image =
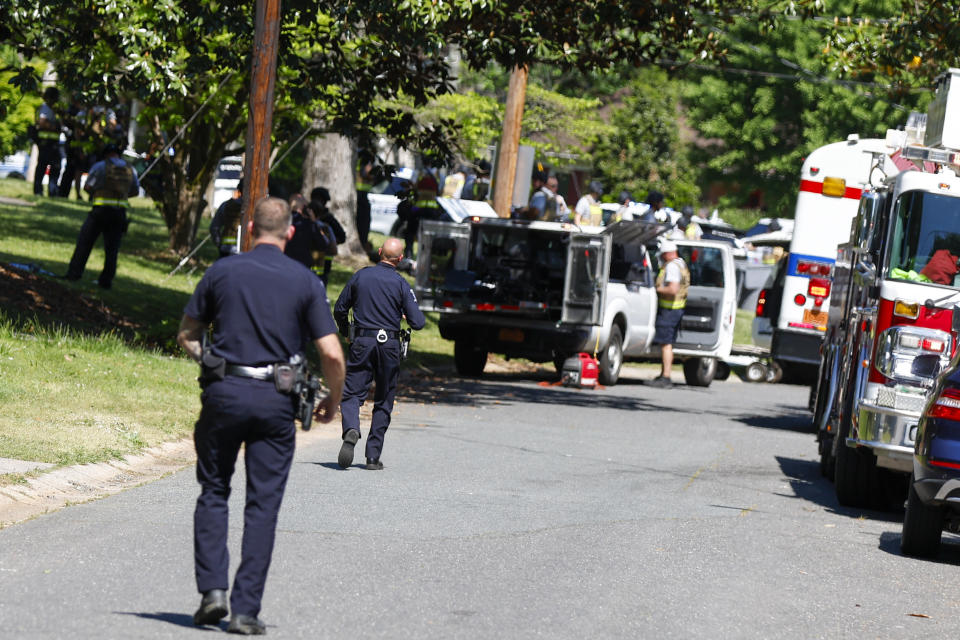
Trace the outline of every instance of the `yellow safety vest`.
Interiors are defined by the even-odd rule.
[[[681,309],[685,308],[688,291],[690,284],[690,273],[683,260],[679,257],[670,262],[677,262],[681,272],[681,277],[680,286],[678,292],[674,297],[667,294],[658,294],[658,307],[665,309]],[[656,281],[656,287],[662,287],[665,276],[666,264],[659,272]]]

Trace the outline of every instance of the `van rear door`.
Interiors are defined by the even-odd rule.
[[[421,220],[419,229],[417,263],[414,288],[420,307],[423,311],[433,311],[444,310],[441,298],[451,288],[462,288],[469,277],[467,270],[470,234],[471,228],[469,223],[455,223],[432,220]]]
[[[564,295],[561,322],[577,324],[598,325],[602,323],[606,287],[608,279],[612,238],[608,235],[602,235],[574,233],[570,235],[564,284]]]

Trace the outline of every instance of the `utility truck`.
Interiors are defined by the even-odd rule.
[[[559,372],[565,359],[580,352],[598,354],[600,384],[616,384],[624,360],[659,359],[659,347],[652,345],[657,305],[654,283],[658,268],[655,251],[657,237],[669,229],[657,223],[622,221],[606,227],[585,227],[564,223],[470,217],[461,222],[425,221],[421,224],[415,288],[422,309],[438,311],[441,337],[454,341],[455,366],[460,375],[481,375],[489,353],[555,364]],[[689,385],[705,386],[730,372],[722,362],[732,347],[736,300],[734,264],[730,245],[720,242],[676,240],[680,254],[690,269],[691,279],[686,308],[674,352]]]
[[[859,507],[880,507],[883,499],[883,476],[889,473],[911,474],[917,425],[930,388],[955,351],[960,320],[960,277],[957,266],[960,244],[960,69],[951,69],[938,79],[936,96],[927,115],[912,113],[904,131],[889,130],[882,149],[868,151],[873,170],[870,184],[865,185],[849,240],[839,247],[833,273],[829,313],[814,404],[822,471],[834,477],[839,503]]]

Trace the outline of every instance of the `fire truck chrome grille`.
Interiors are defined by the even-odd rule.
[[[876,404],[879,406],[887,407],[902,411],[917,412],[922,411],[926,399],[925,395],[901,392],[894,388],[883,387],[879,389],[877,393]]]

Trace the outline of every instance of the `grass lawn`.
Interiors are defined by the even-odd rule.
[[[5,410],[0,415],[0,456],[62,465],[111,459],[190,434],[199,409],[196,365],[180,352],[174,338],[184,306],[203,273],[215,257],[215,249],[207,243],[193,261],[171,276],[180,259],[168,250],[166,226],[149,200],[136,198],[132,201],[130,230],[124,237],[112,290],[100,290],[94,282],[103,263],[102,240],[92,253],[83,278],[76,283],[44,277],[26,293],[17,279],[4,283],[7,295],[30,295],[30,314],[6,300],[0,308],[0,402]],[[35,197],[25,181],[0,180],[0,266],[8,273],[22,273],[9,265],[24,264],[60,275],[66,272],[79,229],[91,205],[75,200]],[[439,337],[435,316],[429,314],[427,328],[415,334],[407,366],[433,366],[451,361],[452,345]],[[328,295],[333,302],[359,262],[335,260]],[[0,477],[0,483],[23,481],[19,473]],[[206,220],[197,240],[206,235]]]

